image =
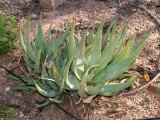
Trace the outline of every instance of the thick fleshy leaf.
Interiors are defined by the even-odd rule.
[[[23,49],[27,55],[28,55],[31,60],[35,62],[36,56],[32,49],[32,48],[29,42],[29,38],[28,34],[25,36],[28,36],[25,42],[21,31],[20,29],[20,39]]]
[[[36,56],[38,55],[38,50],[36,48],[36,43],[33,42],[33,39],[31,39],[31,46],[33,51]]]
[[[44,85],[41,79],[39,79],[36,81],[40,88],[46,91],[50,91],[51,89],[51,87]],[[34,79],[32,77],[32,79],[34,83]],[[35,86],[35,83],[34,84]]]
[[[23,81],[18,78],[14,76],[10,75],[3,75],[6,77],[14,80],[21,81]],[[25,79],[23,77],[22,79],[25,81]]]
[[[110,25],[107,31],[103,40],[103,48],[102,46],[103,50],[106,45],[109,39],[109,34],[110,36],[111,29],[113,25],[114,21],[110,24]]]
[[[101,46],[102,42],[101,44],[102,40],[101,42],[102,38],[102,35],[104,22],[104,18],[101,22],[97,32],[96,33],[95,37],[94,38],[95,44],[93,52],[91,56],[90,66],[95,65],[96,62],[100,59],[101,55]]]
[[[56,39],[56,35],[55,34],[51,36],[51,43],[49,47],[49,53],[52,55],[55,50],[55,45]]]
[[[105,81],[105,82],[109,80],[115,79],[116,78],[121,74],[122,74],[126,71],[133,67],[134,66],[130,63],[134,62],[132,61],[133,57],[131,58],[129,58],[118,64],[113,65],[111,66],[109,65],[104,71],[99,74],[95,76],[91,82],[92,83],[99,83],[103,81]]]
[[[70,58],[74,55],[76,48],[75,42],[74,33],[75,23],[73,22],[71,30],[69,37],[68,46],[67,44],[68,54],[69,59]]]
[[[37,106],[37,108],[43,107],[49,104],[50,102],[50,100],[48,99],[42,104]]]
[[[134,38],[129,40],[125,48],[124,49],[119,55],[115,56],[114,60],[111,64],[111,66],[115,64],[117,64],[128,58],[130,54],[131,50],[132,47],[135,39],[135,36]]]
[[[126,26],[125,26],[121,35],[118,45],[116,52],[116,54],[119,54],[123,49],[124,44],[125,45],[127,39],[126,38]]]
[[[58,93],[53,90],[49,90],[47,91],[41,88],[36,82],[35,80],[34,82],[36,87],[39,93],[44,96],[49,97],[53,97],[57,95]]]
[[[90,95],[98,95],[101,91],[104,85],[102,84],[98,84],[96,85],[88,85],[86,89],[84,90]]]
[[[41,73],[40,66],[40,60],[41,54],[41,50],[39,50],[38,54],[35,65],[34,70],[34,72],[38,74]]]
[[[20,41],[23,48],[26,53],[27,53],[26,43],[25,43],[22,33],[21,28],[20,31]]]
[[[124,60],[123,62],[110,67],[110,66],[105,69],[105,70],[96,76],[95,76],[91,82],[92,83],[99,83],[103,81],[105,81],[105,82],[116,78],[121,74],[133,67],[133,65],[129,66],[129,64],[125,63],[127,64],[123,64],[126,62]]]
[[[96,68],[95,68],[88,74],[87,81],[87,82],[91,82],[93,78],[96,74],[95,75]]]
[[[53,77],[58,85],[60,86],[60,84],[58,80],[59,74],[59,73],[55,64],[54,62],[53,64]]]
[[[93,29],[89,31],[88,41],[88,45],[90,45],[94,43],[94,38],[93,38],[95,30],[95,24],[93,28]]]
[[[42,63],[42,65],[43,67],[41,77],[44,78],[48,78],[49,77],[46,69]],[[43,79],[42,78],[42,83],[44,87],[49,88],[51,87],[48,85],[48,81]]]
[[[52,68],[48,68],[48,74],[49,78],[53,78],[53,73],[51,69]]]
[[[89,67],[91,59],[91,55],[92,55],[95,45],[95,44],[94,42],[90,48],[86,54],[85,52],[85,57],[86,65],[85,69],[86,67],[85,72],[88,67]]]
[[[142,50],[147,39],[152,32],[154,28],[152,28],[148,34],[140,41],[136,44],[135,44],[131,50],[131,55],[135,53],[136,53],[137,50],[142,51],[141,50]],[[140,49],[140,50],[139,50],[139,49]]]
[[[41,21],[41,17],[39,20],[38,27],[37,38],[39,42],[38,43],[39,48],[41,49],[42,53],[43,54],[45,50],[44,51],[45,45],[45,41],[44,37],[41,23],[43,23]]]
[[[36,92],[34,91],[35,92],[31,92],[26,95],[25,94],[25,98],[28,98]]]
[[[85,45],[85,42],[84,42],[86,39],[87,33],[85,33],[82,38],[79,44],[77,49],[77,53],[73,62],[73,70],[76,76],[80,81],[82,77],[84,72],[85,58],[84,53],[85,55],[84,51],[85,47],[84,49]]]
[[[23,58],[27,66],[33,69],[34,68],[34,64],[30,62],[23,50],[22,51]]]
[[[87,79],[89,71],[93,68],[98,67],[98,65],[94,65],[90,67],[89,67],[83,76],[81,83],[81,87],[84,88],[86,87]]]
[[[138,77],[134,76],[130,78],[127,82],[121,83],[110,83],[106,85],[105,86],[102,90],[100,94],[100,95],[107,96],[112,96],[127,88],[131,86],[135,81],[137,78]]]
[[[69,69],[71,65],[76,53],[75,52],[69,60],[67,64],[64,69],[62,83],[61,81],[60,92],[61,93],[64,87],[64,83],[67,83],[67,81]]]
[[[23,86],[21,87],[17,87],[13,89],[16,90],[20,90],[18,91],[25,90],[32,90],[36,91],[36,88],[32,86]]]
[[[25,75],[24,75],[26,80],[26,84],[30,86],[32,85],[33,87],[34,83],[33,78],[31,76]]]
[[[96,74],[97,74],[103,71],[105,69],[103,68],[107,68],[106,67],[113,58],[114,53],[116,49],[116,47],[119,41],[121,35],[124,28],[122,28],[119,33],[115,39],[111,44],[109,47],[105,47],[102,53],[102,55],[101,60],[100,58],[97,62],[97,64],[101,66],[98,68],[97,67]]]
[[[56,83],[52,81],[48,81],[48,83],[53,90],[58,91],[58,87],[59,88]]]
[[[24,90],[29,90],[31,89],[27,86],[23,86],[25,87],[17,87],[13,89],[17,90],[21,90],[19,91]]]
[[[36,61],[36,56],[32,48],[31,41],[29,35],[29,29],[28,27],[26,34],[26,39],[25,43],[26,47],[26,51],[24,50],[31,60],[34,62]]]
[[[73,90],[78,90],[80,86],[80,82],[75,76],[75,75],[69,73],[68,76],[67,80],[65,82],[68,87]]]
[[[53,61],[55,59],[57,67],[61,67],[62,63],[61,65],[61,58],[62,60],[61,53],[61,49],[59,47],[55,52],[55,54],[53,58]],[[56,56],[56,54],[57,54],[57,55]]]
[[[47,54],[49,49],[50,43],[51,45],[51,40],[50,35],[51,37],[51,33],[52,23],[49,28],[48,33],[47,43],[45,51],[45,54]]]
[[[86,82],[87,84],[87,79],[88,73],[90,70],[91,69],[97,67],[97,65],[92,65],[94,66],[89,67],[83,76],[82,80],[80,84],[80,86],[78,90],[78,94],[80,97],[80,99],[75,103],[78,104],[81,102],[82,98],[83,97],[87,95],[85,91],[85,90],[87,86]]]
[[[91,44],[87,46],[86,45],[84,53],[86,54],[93,46],[93,44]]]
[[[110,36],[109,40],[106,46],[104,46],[104,49],[106,49],[105,52],[112,43],[113,42],[116,30],[116,26],[117,18],[113,21],[113,24]],[[103,54],[103,53],[102,52],[102,54]]]
[[[65,33],[62,34],[60,38],[56,41],[55,45],[55,49],[59,49],[59,48],[62,44],[66,37],[68,33],[68,28],[65,32]]]

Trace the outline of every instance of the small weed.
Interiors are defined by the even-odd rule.
[[[104,120],[104,116],[103,115],[99,115],[101,116],[97,119],[100,120]]]
[[[157,113],[160,115],[160,108]]]
[[[112,109],[116,109],[118,107],[118,103],[110,103]]]
[[[52,120],[58,120],[54,118],[53,118]]]
[[[0,118],[6,118],[6,119],[10,118],[14,118],[15,116],[14,111],[13,113],[13,108],[10,108],[8,107],[6,102],[3,102],[0,106]]]
[[[145,106],[146,105],[146,101],[144,100],[143,99],[140,103],[141,106]]]
[[[18,25],[17,23],[14,15],[9,15],[8,17],[8,15],[3,13],[3,14],[0,15],[0,55],[11,51],[12,49],[16,48],[16,47],[13,42],[14,41],[18,39],[18,36],[14,31],[18,29]]]

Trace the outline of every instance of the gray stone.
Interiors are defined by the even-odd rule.
[[[11,87],[9,86],[5,88],[6,93],[7,92],[10,91]]]
[[[55,9],[60,5],[67,1],[68,0],[40,0],[40,3],[41,7],[49,9]]]

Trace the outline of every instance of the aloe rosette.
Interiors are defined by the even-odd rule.
[[[86,31],[82,37],[77,40],[76,41],[74,28],[75,26],[73,22],[72,27],[70,33],[67,27],[66,32],[57,40],[55,36],[52,36],[52,39],[50,39],[50,35],[51,27],[49,29],[47,42],[45,45],[45,41],[42,30],[41,21],[39,21],[38,31],[35,44],[27,35],[25,42],[21,34],[21,41],[23,48],[23,57],[27,66],[33,69],[35,73],[41,73],[41,77],[45,79],[38,79],[30,76],[26,76],[26,82],[28,86],[27,90],[31,89],[32,90],[37,91],[42,95],[48,98],[46,102],[42,106],[50,103],[51,102],[61,103],[62,99],[61,94],[67,91],[70,91],[76,93],[80,96],[80,100],[76,103],[78,104],[82,99],[83,103],[87,97],[99,95],[108,96],[112,96],[129,87],[134,83],[138,76],[131,74],[125,74],[126,71],[133,67],[137,56],[144,47],[145,42],[151,33],[153,29],[140,41],[135,44],[135,36],[126,41],[126,22],[117,35],[116,32],[116,19],[112,22],[107,31],[104,37],[102,35],[104,22],[104,18],[100,24],[97,31],[94,29],[89,31],[89,36]],[[129,78],[124,83],[114,81],[120,81],[121,80],[118,78]],[[64,41],[65,47],[66,48],[62,48],[61,45]],[[21,87],[19,89],[23,88],[25,87]]]

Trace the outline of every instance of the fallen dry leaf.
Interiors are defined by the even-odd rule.
[[[147,91],[152,95],[156,97],[160,100],[160,88],[156,86],[152,86],[152,85],[148,87]]]
[[[149,75],[148,74],[144,74],[143,78],[148,82],[150,79]]]

